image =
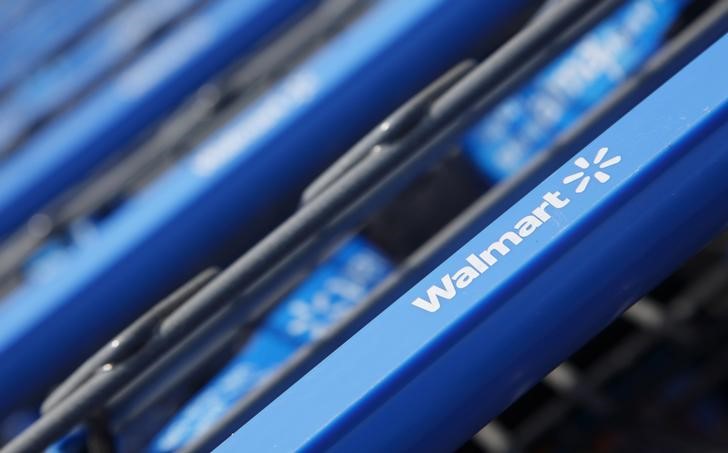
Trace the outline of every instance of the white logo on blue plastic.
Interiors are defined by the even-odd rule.
[[[410,303],[416,307],[430,313],[440,310],[441,300],[453,300],[460,290],[465,289],[489,269],[497,264],[518,247],[540,228],[552,219],[558,210],[565,208],[572,200],[558,191],[551,191],[544,194],[535,206],[514,224],[512,228],[501,233],[499,237],[483,249],[475,251],[466,257],[460,268],[441,277],[439,282],[429,287],[425,292],[425,297],[417,297]],[[607,147],[601,147],[591,162],[580,156],[572,162],[580,170],[563,178],[563,184],[568,185],[577,182],[575,192],[579,194],[583,193],[593,179],[602,184],[610,180],[611,176],[604,170],[621,162],[621,156],[615,156],[605,160],[609,151]]]
[[[621,162],[621,156],[615,156],[605,161],[604,159],[608,152],[608,147],[602,147],[597,152],[591,164],[588,160],[583,157],[578,157],[573,163],[581,170],[567,176],[563,180],[563,184],[570,184],[579,181],[576,187],[576,193],[581,193],[585,191],[589,184],[593,176],[599,183],[605,183],[610,179],[610,175],[603,170]]]

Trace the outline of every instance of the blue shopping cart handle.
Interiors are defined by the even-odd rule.
[[[278,27],[313,3],[308,0],[252,0],[245,2],[234,0],[215,0],[178,25],[167,35],[145,51],[131,64],[86,97],[68,112],[58,117],[17,149],[0,167],[0,239],[10,234],[38,210],[90,174],[91,170],[116,153],[126,150],[142,132],[172,112],[190,94],[237,59],[251,53]]]
[[[324,168],[379,119],[456,62],[468,56],[481,40],[488,38],[499,21],[519,13],[529,2],[462,1],[456,6],[445,0],[387,0],[377,2],[355,22],[199,145],[190,153],[98,224],[93,240],[77,244],[43,263],[48,264],[8,295],[0,306],[0,385],[17,391],[0,393],[0,412],[25,396],[47,387],[154,302],[204,266],[212,251],[219,250],[231,239],[258,227],[259,214],[289,195],[297,194]],[[36,372],[40,360],[48,372]],[[140,70],[138,83],[144,84],[144,72]]]
[[[724,36],[505,212],[223,443],[216,451],[367,451],[434,450],[454,448],[464,441],[714,236],[728,221],[728,89],[724,79],[728,66],[728,36]]]

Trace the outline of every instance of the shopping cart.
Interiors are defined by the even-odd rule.
[[[728,218],[728,121],[728,2],[652,1],[465,2],[384,0],[366,3],[331,0],[293,14],[250,57],[242,56],[196,92],[187,84],[187,101],[129,145],[109,144],[114,156],[92,172],[77,173],[62,197],[53,188],[29,223],[9,236],[0,252],[0,270],[9,294],[0,309],[3,399],[7,451],[209,451],[402,451],[640,450],[719,451],[727,446],[723,318],[727,287],[724,227]],[[191,18],[215,1],[187,11]],[[8,159],[29,153],[20,147]]]

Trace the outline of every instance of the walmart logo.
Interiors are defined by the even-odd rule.
[[[621,161],[621,156],[615,156],[605,161],[604,159],[608,152],[608,147],[602,147],[597,152],[591,164],[583,157],[577,158],[573,163],[581,170],[569,175],[563,179],[563,184],[570,184],[579,181],[576,187],[576,193],[581,193],[585,191],[591,181],[592,175],[600,183],[605,183],[610,179],[610,175],[606,171],[601,171],[616,164]]]
[[[532,208],[530,212],[517,221],[511,229],[504,232],[484,249],[470,254],[465,259],[460,268],[442,276],[439,282],[427,288],[425,297],[417,297],[410,303],[416,307],[430,313],[438,311],[442,300],[453,300],[457,295],[458,291],[464,289],[503,259],[514,249],[525,241],[554,216],[555,212],[566,207],[572,200],[558,191],[551,191],[544,194],[538,204]],[[608,147],[602,147],[596,153],[591,163],[585,157],[578,157],[573,163],[579,170],[563,178],[562,183],[568,186],[576,182],[576,194],[584,193],[593,178],[602,185],[611,179],[607,169],[621,162],[621,156],[614,156],[607,159]]]

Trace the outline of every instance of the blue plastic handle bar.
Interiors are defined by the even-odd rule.
[[[315,0],[215,0],[183,23],[129,66],[67,114],[62,116],[29,140],[0,167],[0,238],[14,230],[36,211],[88,173],[105,158],[129,145],[143,130],[162,118],[176,107],[192,92],[239,57],[253,50],[270,32]]]
[[[92,84],[97,82],[134,53],[139,51],[139,46],[162,27],[171,24],[199,1],[195,0],[136,0],[127,5],[107,22],[90,32],[84,39],[25,78],[0,104],[0,152],[7,150],[39,119],[50,116],[76,98]]]
[[[724,36],[515,204],[223,443],[216,451],[445,451],[459,446],[577,348],[605,326],[720,231],[728,220],[728,85],[724,82],[728,64],[728,37]]]
[[[466,0],[453,3],[447,0],[384,0],[374,5],[369,11],[193,152],[105,220],[89,240],[75,245],[37,277],[26,282],[0,304],[0,386],[14,391],[0,392],[0,413],[25,395],[46,387],[156,301],[204,266],[208,255],[244,230],[254,228],[259,212],[289,194],[297,194],[322,170],[381,118],[457,62],[467,57],[495,26],[520,11],[527,1],[503,3],[498,1]],[[44,373],[38,373],[38,363],[43,363]]]
[[[624,81],[627,76],[642,65],[647,57],[659,47],[668,31],[686,6],[684,0],[632,0],[552,63],[515,94],[497,106],[464,137],[463,147],[469,157],[486,178],[492,181],[500,181],[524,167],[534,156],[577,122]]]
[[[191,398],[155,437],[148,447],[149,453],[157,453],[178,451],[205,433],[231,409],[235,403],[268,379],[301,349],[323,335],[351,310],[391,272],[391,265],[388,259],[365,239],[356,236],[345,243],[323,262],[265,318],[243,347],[210,382]],[[116,446],[122,448],[125,436],[116,439]]]

